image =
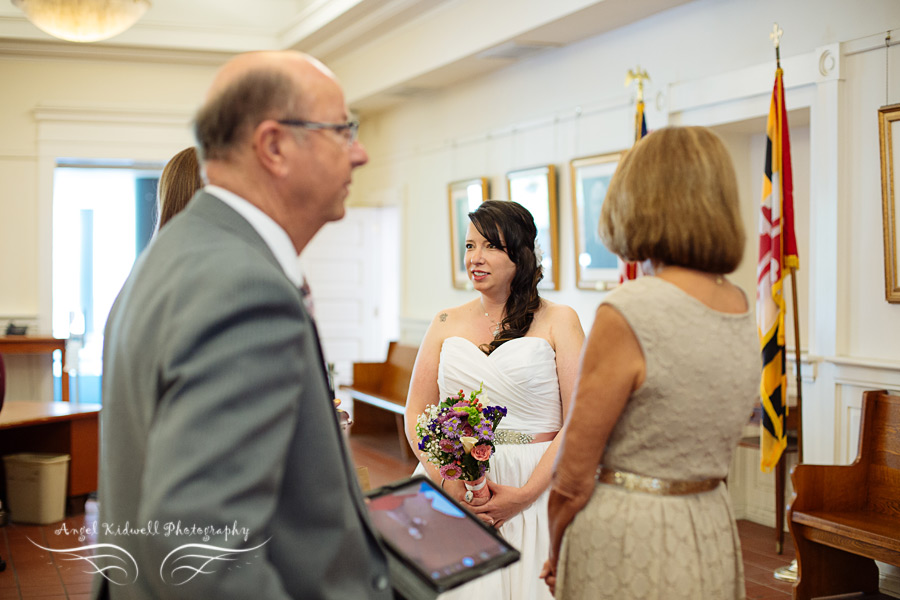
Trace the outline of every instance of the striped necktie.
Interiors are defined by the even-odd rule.
[[[303,275],[302,283],[299,289],[304,305],[308,313],[311,317],[315,317],[314,310],[314,304],[311,290],[305,275]]]

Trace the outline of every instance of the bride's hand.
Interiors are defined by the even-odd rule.
[[[482,506],[489,502],[493,496],[489,496],[481,497],[473,497],[471,501],[467,502],[464,495],[462,502],[466,507],[472,508]]]
[[[491,492],[491,498],[485,503],[478,506],[470,505],[470,509],[486,522],[497,528],[510,518],[521,512],[531,504],[534,499],[527,496],[521,488],[501,485],[489,480],[487,484]]]

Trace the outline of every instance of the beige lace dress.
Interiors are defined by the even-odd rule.
[[[711,309],[673,285],[656,277],[645,277],[615,289],[604,301],[623,315],[640,341],[646,364],[645,383],[631,396],[609,440],[602,459],[604,467],[665,479],[696,480],[724,478],[742,430],[758,397],[760,371],[760,350],[753,313],[727,314]],[[598,483],[591,499],[566,530],[559,563],[557,599],[722,600],[745,597],[740,543],[725,484],[707,492],[683,496],[656,495]]]

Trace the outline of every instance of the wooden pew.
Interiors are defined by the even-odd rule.
[[[878,594],[879,572],[875,560],[900,567],[900,397],[883,391],[864,392],[858,456],[854,463],[847,466],[797,465],[792,472],[794,495],[788,514],[798,562],[798,579],[794,587],[794,600],[804,600],[824,596],[853,593]]]
[[[353,363],[353,386],[342,385],[341,389],[347,392],[353,400],[353,425],[350,431],[352,435],[360,435],[380,433],[396,429],[402,457],[414,457],[406,438],[404,426],[404,412],[411,375],[418,348],[393,341],[389,343],[386,360],[381,363]]]

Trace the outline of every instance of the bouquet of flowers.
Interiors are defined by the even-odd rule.
[[[500,420],[507,414],[507,408],[498,406],[483,406],[487,399],[478,400],[483,391],[483,383],[478,389],[470,392],[468,399],[462,389],[456,397],[448,397],[437,405],[429,405],[422,414],[418,416],[415,430],[419,442],[418,447],[429,461],[439,468],[442,477],[446,480],[464,480],[467,488],[466,500],[471,503],[474,498],[486,498],[490,495],[485,483],[485,474],[489,468],[489,460],[494,452],[494,433]]]

